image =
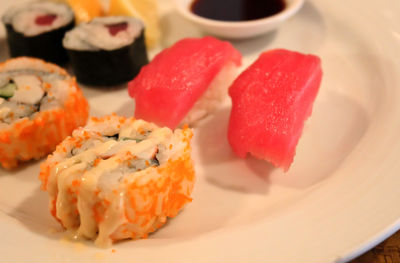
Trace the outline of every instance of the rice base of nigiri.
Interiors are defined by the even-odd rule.
[[[221,104],[227,97],[228,89],[230,85],[238,74],[238,69],[237,65],[229,61],[221,70],[212,81],[205,92],[189,111],[179,125],[180,126],[187,124],[194,126],[200,121],[208,115],[216,111]]]

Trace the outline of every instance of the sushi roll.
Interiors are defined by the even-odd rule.
[[[38,59],[23,57],[12,59],[0,64],[0,165],[7,169],[16,167],[20,161],[24,161],[32,159],[38,159],[53,151],[59,143],[77,127],[85,124],[88,116],[88,104],[81,91],[78,87],[74,78],[70,77],[62,68]]]
[[[229,89],[229,94],[232,99],[232,108],[230,116],[228,131],[228,140],[233,150],[239,157],[244,158],[249,153],[257,158],[266,160],[286,171],[290,168],[294,158],[296,147],[302,133],[305,121],[309,118],[312,112],[313,103],[318,93],[322,77],[321,61],[319,57],[281,49],[266,51],[247,69],[237,78]]]
[[[241,64],[241,54],[228,42],[221,41],[211,37],[191,38],[182,40],[158,54],[149,65],[145,66],[137,77],[128,84],[129,95],[135,99],[135,117],[150,121],[162,126],[174,128],[181,124],[193,125],[216,109],[227,96],[227,90],[236,75],[238,68]]]
[[[105,86],[119,85],[130,80],[138,74],[142,66],[148,63],[147,53],[144,38],[144,27],[142,22],[136,18],[120,16],[112,16],[110,17],[100,17],[94,19],[88,23],[81,23],[71,31],[67,32],[63,40],[63,45],[67,49],[72,68],[79,82],[86,85]]]
[[[40,58],[47,61],[59,64],[64,64],[68,59],[67,54],[62,45],[62,40],[66,32],[74,27],[74,15],[72,10],[66,4],[48,1],[33,1],[35,2],[22,3],[8,9],[3,16],[2,20],[5,25],[7,34],[7,40],[10,51],[12,57],[27,56]]]
[[[160,128],[154,124],[132,118],[120,117],[114,114],[100,118],[91,118],[86,126],[78,129],[73,132],[72,136],[65,139],[41,166],[40,178],[42,182],[42,189],[47,191],[50,197],[49,206],[52,214],[66,229],[76,232],[76,236],[95,240],[96,245],[106,247],[119,240],[143,238],[166,223],[168,217],[174,217],[190,201],[195,178],[191,155],[190,141],[193,133],[190,128],[178,129],[173,131],[168,128]]]

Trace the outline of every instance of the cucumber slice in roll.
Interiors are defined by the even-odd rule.
[[[13,83],[9,83],[0,88],[0,97],[5,98],[5,99],[9,98],[13,96],[15,91],[17,88],[15,84]]]

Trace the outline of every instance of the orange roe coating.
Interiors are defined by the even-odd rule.
[[[71,134],[74,129],[85,124],[87,120],[89,107],[87,102],[77,84],[74,78],[70,78],[70,87],[69,96],[65,102],[63,108],[37,112],[34,119],[24,118],[14,122],[7,127],[0,130],[0,163],[4,168],[9,169],[17,167],[19,162],[34,159],[39,159],[46,155],[55,149],[56,145],[62,141],[66,137]],[[54,72],[67,76],[67,72],[57,66],[38,59],[28,59],[37,64],[44,66],[50,72]],[[14,59],[0,64],[0,72],[4,69],[10,61],[14,61],[19,59]]]
[[[191,194],[195,180],[195,172],[190,154],[191,150],[190,145],[190,141],[192,137],[192,131],[187,127],[184,128],[186,147],[182,155],[178,159],[170,160],[165,164],[156,168],[150,168],[155,170],[160,176],[155,180],[149,180],[143,183],[139,177],[133,182],[129,184],[126,192],[125,203],[127,204],[125,208],[125,216],[128,222],[120,226],[110,237],[114,240],[118,240],[128,238],[136,239],[141,238],[147,238],[148,234],[155,231],[167,222],[167,218],[174,218],[184,206],[192,201]],[[147,173],[143,173],[140,177],[145,177]]]

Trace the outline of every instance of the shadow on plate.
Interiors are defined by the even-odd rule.
[[[42,159],[40,160],[32,160],[19,163],[18,167],[15,168],[11,170],[7,170],[3,168],[0,167],[0,176],[13,176],[13,177],[17,176],[21,173],[27,171],[38,164],[42,161]],[[29,181],[33,180],[32,177],[26,176],[20,176],[18,177],[22,180],[29,180]],[[34,177],[34,180],[37,180],[37,177]],[[39,173],[34,173],[37,174]]]
[[[67,231],[52,217],[48,208],[48,196],[47,192],[41,191],[39,187],[32,191],[30,196],[26,198],[16,207],[10,211],[6,211],[7,215],[18,220],[28,230],[36,234],[58,242],[58,245],[64,245],[65,248],[70,248],[72,252],[82,252],[82,248],[97,248],[92,241],[83,239],[75,240],[72,233]]]
[[[34,191],[32,191],[31,195],[27,198],[11,211],[7,212],[8,215],[16,219],[22,223],[25,227],[31,231],[40,235],[45,236],[51,239],[60,239],[62,236],[63,230],[61,226],[52,218],[48,209],[48,198],[47,193],[41,191],[38,186]]]
[[[250,193],[267,194],[269,183],[269,175],[274,169],[270,164],[264,161],[257,160],[251,157],[244,159],[238,158],[232,151],[227,139],[227,129],[230,113],[230,108],[223,108],[205,120],[195,129],[194,144],[194,151],[199,167],[204,167],[204,174],[206,181],[214,185],[222,188],[226,190],[232,190],[244,193]]]

